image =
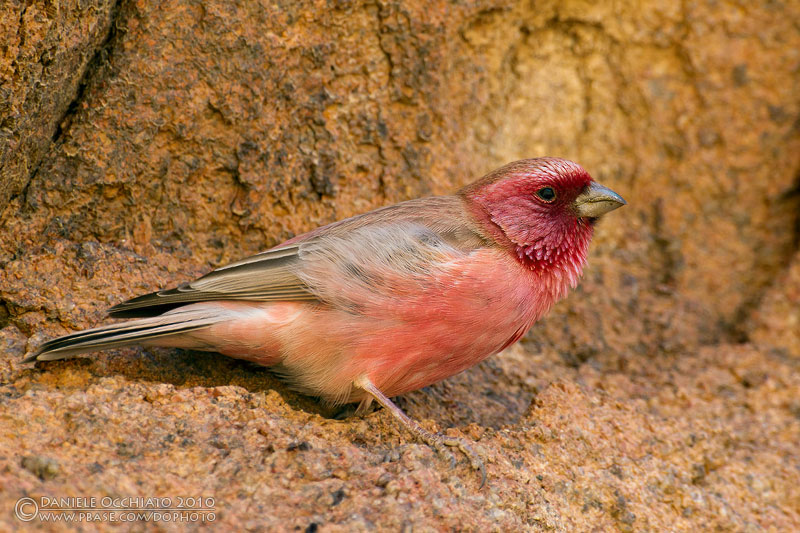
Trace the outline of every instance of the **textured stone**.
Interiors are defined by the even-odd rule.
[[[277,388],[265,372],[210,355],[153,350],[143,358],[126,349],[95,363],[80,359],[48,365],[47,371],[25,370],[3,390],[2,424],[7,430],[0,444],[0,499],[8,510],[19,497],[92,496],[215,497],[217,526],[235,529],[304,530],[314,522],[325,530],[403,529],[514,530],[686,530],[703,529],[794,531],[800,523],[796,441],[800,436],[800,375],[796,360],[745,346],[720,346],[635,362],[623,371],[569,366],[554,352],[536,355],[541,386],[529,408],[487,426],[469,423],[470,411],[492,410],[497,398],[488,393],[503,382],[476,385],[457,378],[448,383],[447,399],[421,391],[405,398],[404,405],[417,416],[439,418],[441,410],[463,418],[453,433],[471,438],[486,458],[489,482],[479,491],[477,476],[463,459],[451,471],[446,462],[399,430],[388,412],[378,410],[362,418],[340,421],[322,417],[313,404]],[[61,465],[55,476],[44,482],[17,457],[32,453],[42,454]],[[513,373],[526,351],[514,348],[478,370]],[[0,520],[9,531],[18,523],[7,512]],[[425,418],[424,425],[436,429],[437,424]]]
[[[111,2],[6,3],[0,10],[0,423],[0,505],[9,511],[21,496],[214,496],[218,524],[239,530],[591,530],[800,530],[798,456],[797,241],[800,134],[800,36],[797,3],[512,1],[422,2],[264,2],[123,0]],[[541,154],[573,158],[630,202],[599,225],[584,282],[517,346],[459,376],[397,400],[428,427],[447,428],[474,440],[487,460],[489,486],[478,491],[476,476],[463,461],[454,469],[399,429],[384,411],[342,421],[312,399],[293,394],[265,371],[210,354],[130,348],[30,369],[17,364],[27,346],[101,321],[104,309],[128,297],[177,283],[324,223],[412,197],[448,192],[507,161]],[[19,522],[5,512],[0,529],[17,530]]]
[[[6,0],[0,8],[0,205],[4,205],[12,196],[20,193],[36,173],[39,166],[63,127],[62,120],[80,92],[82,79],[92,60],[102,61],[102,45],[111,30],[113,1],[107,0],[86,0],[29,2],[17,0]]]
[[[800,255],[796,255],[786,272],[776,278],[773,285],[765,294],[757,311],[753,316],[751,338],[765,346],[773,346],[784,350],[795,357],[800,358]]]

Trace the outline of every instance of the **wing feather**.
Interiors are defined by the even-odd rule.
[[[175,308],[195,302],[227,300],[272,301],[323,301],[329,303],[337,300],[334,279],[343,274],[345,281],[362,283],[371,276],[379,277],[404,268],[422,268],[441,259],[444,249],[467,251],[486,244],[464,207],[461,198],[454,196],[443,196],[408,201],[337,222],[294,238],[274,248],[219,268],[193,281],[172,289],[159,291],[132,299],[112,307],[108,315],[117,318],[136,318],[156,316]],[[368,272],[359,274],[362,264]]]
[[[159,291],[128,300],[109,309],[109,316],[117,318],[131,318],[155,316],[180,306],[195,302],[227,300],[272,301],[306,301],[317,299],[303,281],[298,278],[295,272],[300,259],[298,253],[301,246],[296,245],[287,247],[269,250],[217,269],[193,281],[172,289]]]

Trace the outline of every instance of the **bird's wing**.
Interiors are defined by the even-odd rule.
[[[428,198],[401,203],[331,224],[295,238],[274,248],[217,269],[196,280],[172,289],[159,291],[132,299],[112,307],[108,315],[117,318],[130,318],[154,316],[189,303],[223,300],[275,301],[329,301],[336,298],[325,287],[335,286],[330,279],[320,279],[316,276],[340,276],[342,267],[350,278],[359,271],[360,265],[376,273],[396,270],[425,268],[428,263],[441,259],[445,250],[472,248],[484,241],[472,228],[472,223],[466,214],[459,198],[451,196]]]
[[[180,285],[176,288],[159,291],[131,299],[109,309],[108,314],[115,318],[129,318],[155,316],[174,308],[191,303],[221,300],[240,300],[263,301],[313,300],[317,298],[294,273],[294,268],[300,260],[298,253],[301,245],[295,244],[266,251],[215,270],[191,282]]]
[[[374,311],[389,311],[420,299],[437,299],[448,289],[442,286],[467,262],[474,248],[457,248],[444,236],[417,222],[394,222],[359,227],[345,234],[324,236],[301,248],[300,255],[302,261],[298,266],[297,275],[322,302],[350,313],[374,315]]]

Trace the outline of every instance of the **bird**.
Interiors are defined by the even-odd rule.
[[[466,439],[430,432],[405,414],[390,398],[431,385],[463,371],[517,342],[581,277],[596,222],[603,215],[626,204],[622,196],[594,181],[584,167],[565,159],[546,157],[512,161],[450,195],[408,200],[326,225],[295,237],[265,251],[211,271],[196,280],[128,300],[108,309],[108,316],[128,320],[59,337],[45,342],[23,362],[57,360],[83,353],[138,344],[215,352],[268,367],[293,389],[335,405],[358,404],[362,413],[373,400],[388,410],[405,428],[436,450],[446,454],[447,447],[458,447],[486,480],[484,463]]]

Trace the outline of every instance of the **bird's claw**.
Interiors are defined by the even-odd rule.
[[[479,488],[483,487],[486,481],[486,471],[484,462],[480,455],[476,452],[474,450],[466,439],[459,437],[445,436],[443,438],[443,443],[448,446],[457,447],[468,459],[473,469],[479,471],[481,475],[481,480]]]
[[[455,467],[456,463],[455,456],[446,448],[451,447],[458,448],[468,459],[473,469],[479,471],[481,475],[481,480],[479,488],[483,487],[486,481],[486,471],[483,459],[471,446],[467,439],[451,436],[441,433],[425,433],[418,433],[419,437],[437,452],[449,460],[451,469]]]
[[[468,440],[463,438],[450,436],[440,433],[433,433],[425,429],[417,422],[409,417],[371,382],[367,376],[362,376],[354,381],[354,386],[367,392],[371,398],[387,409],[396,419],[421,440],[438,452],[449,459],[451,469],[455,467],[456,461],[454,455],[445,447],[456,447],[468,458],[473,469],[480,471],[481,475],[480,489],[484,486],[486,479],[486,471],[484,463],[480,455],[473,450]]]
[[[449,462],[451,469],[455,468],[456,464],[456,460],[454,454],[450,452],[446,445],[441,438],[437,438],[431,445],[434,450]],[[433,437],[440,437],[442,436],[434,433]]]

